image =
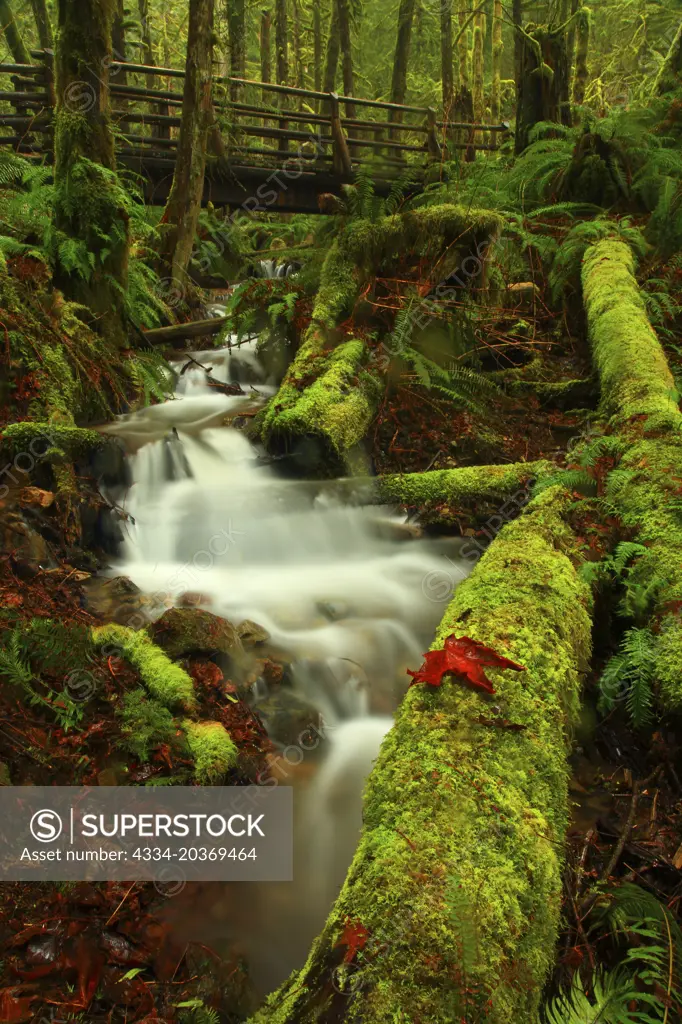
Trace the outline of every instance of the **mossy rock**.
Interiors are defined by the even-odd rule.
[[[137,632],[125,626],[112,623],[92,629],[92,639],[96,646],[102,650],[105,656],[123,657],[138,671],[143,683],[150,694],[166,707],[182,706],[188,710],[193,709],[196,704],[193,681],[185,670],[172,662],[164,651],[154,644],[144,630]]]
[[[174,608],[168,610],[147,629],[152,639],[173,659],[185,657],[195,654],[211,655],[218,653],[238,659],[243,653],[243,647],[238,631],[229,621],[202,609],[194,608]]]
[[[195,763],[195,776],[198,782],[206,784],[219,782],[237,762],[238,751],[229,734],[220,723],[209,721],[200,722],[184,721],[183,725],[192,757]]]
[[[135,629],[141,628],[147,621],[146,610],[148,600],[139,588],[127,577],[121,576],[108,579],[95,576],[83,582],[85,594],[85,606],[92,614],[105,621],[113,622]]]
[[[291,691],[281,687],[277,692],[271,694],[264,700],[259,702],[253,709],[261,719],[271,739],[277,743],[284,745],[296,744],[306,739],[312,729],[318,727],[320,722],[320,711],[315,706],[299,697]]]

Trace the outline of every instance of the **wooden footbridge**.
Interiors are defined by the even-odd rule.
[[[386,193],[394,181],[409,174],[417,183],[439,179],[438,165],[456,153],[471,161],[478,151],[495,151],[510,126],[442,120],[434,109],[340,95],[217,75],[213,82],[215,122],[210,141],[203,202],[251,211],[292,212],[320,212],[322,194],[338,194],[341,184],[351,182],[360,163],[370,163],[377,193]],[[181,117],[184,71],[117,61],[111,64],[109,76],[113,120],[116,128],[118,163],[140,175],[147,202],[164,204],[172,181]],[[55,95],[52,52],[33,51],[31,65],[0,64],[0,127],[0,145],[33,160],[52,160]],[[62,102],[75,112],[86,112],[95,99],[85,82]]]

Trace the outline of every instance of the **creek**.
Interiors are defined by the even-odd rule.
[[[409,681],[406,669],[420,666],[452,589],[432,582],[464,577],[452,539],[416,537],[392,511],[339,500],[326,482],[281,478],[272,463],[229,423],[259,407],[277,386],[260,367],[255,339],[235,348],[194,353],[177,363],[176,393],[166,402],[121,418],[106,429],[126,442],[132,482],[126,496],[127,527],[118,563],[112,571],[126,575],[152,599],[152,616],[192,595],[206,609],[236,624],[249,619],[267,632],[269,639],[260,645],[265,655],[286,664],[287,670],[277,693],[260,678],[251,686],[247,700],[261,717],[282,757],[278,783],[295,786],[295,875],[293,883],[210,884],[207,899],[178,900],[172,911],[184,938],[238,947],[260,997],[278,985],[303,959],[342,883],[357,844],[362,821],[362,787]],[[281,732],[282,714],[271,716],[274,696],[281,707],[311,708],[321,742],[307,745]],[[245,379],[256,382],[246,395],[217,394],[215,386]]]

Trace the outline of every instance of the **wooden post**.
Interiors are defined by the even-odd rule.
[[[427,139],[428,163],[440,163],[443,157],[441,145],[438,135],[437,122],[437,116],[434,108],[428,108],[427,119]]]
[[[342,175],[350,176],[352,172],[352,163],[344,132],[341,123],[339,97],[335,92],[329,92],[331,116],[330,114],[332,142],[333,168],[335,173]]]

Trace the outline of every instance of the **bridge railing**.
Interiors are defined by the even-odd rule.
[[[359,163],[370,159],[377,176],[395,177],[401,171],[446,159],[450,152],[462,149],[471,160],[477,150],[493,151],[509,126],[441,121],[435,109],[346,96],[218,75],[214,79],[214,102],[217,132],[212,133],[213,150],[235,167],[278,167],[295,156],[305,157],[314,169],[349,178]],[[153,167],[173,167],[181,119],[183,70],[116,61],[108,69],[113,117],[118,129],[118,150],[121,156]],[[0,81],[7,76],[12,87],[0,91],[0,144],[32,157],[52,152],[52,113],[54,105],[53,58],[51,51],[33,51],[34,65],[0,64]],[[77,89],[69,100],[76,112],[89,102],[85,83],[81,94]]]

